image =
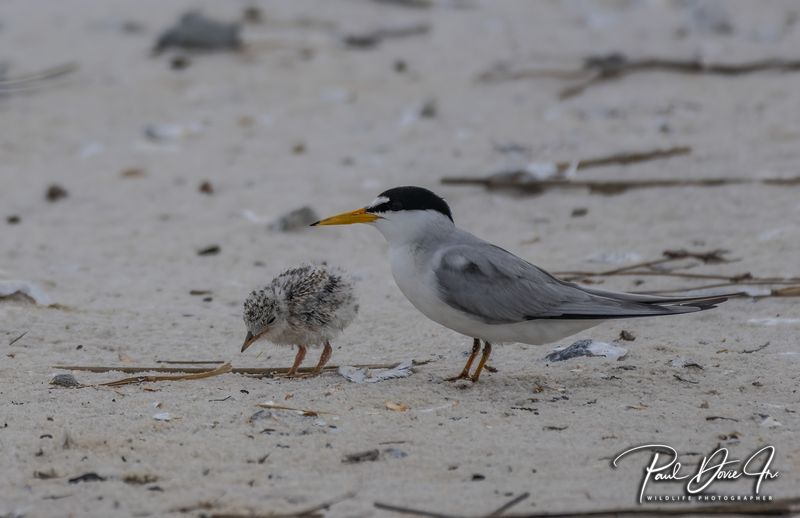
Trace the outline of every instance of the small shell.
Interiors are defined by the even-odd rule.
[[[80,387],[81,383],[71,374],[56,374],[51,380],[49,384],[63,387],[70,388]]]

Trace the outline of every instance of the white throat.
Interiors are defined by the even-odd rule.
[[[372,224],[383,234],[390,246],[404,245],[429,240],[438,240],[451,234],[455,229],[453,222],[440,212],[432,210],[411,210],[407,211],[394,211],[381,214],[382,218],[377,220]]]

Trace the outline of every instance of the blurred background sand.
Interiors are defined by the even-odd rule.
[[[800,74],[768,72],[733,78],[661,73],[637,74],[559,102],[560,80],[545,78],[481,84],[475,77],[498,63],[575,69],[587,55],[612,52],[736,63],[771,57],[796,58],[800,42],[797,2],[438,0],[418,9],[368,1],[109,1],[33,2],[18,0],[0,6],[0,58],[9,77],[76,61],[77,71],[23,92],[0,92],[0,278],[34,281],[61,307],[48,308],[17,300],[0,299],[0,516],[145,516],[289,512],[353,491],[357,495],[332,507],[327,516],[383,516],[375,500],[458,514],[488,512],[523,491],[532,493],[514,512],[581,510],[634,505],[644,456],[611,470],[608,460],[624,449],[650,441],[671,444],[692,464],[721,443],[739,457],[772,443],[781,477],[765,484],[761,492],[790,497],[799,485],[797,298],[739,299],[700,315],[606,323],[578,336],[611,342],[624,328],[637,336],[621,363],[595,357],[548,364],[542,358],[553,346],[498,346],[490,362],[498,371],[471,387],[440,382],[460,369],[472,341],[428,321],[406,301],[391,279],[382,236],[365,226],[280,232],[267,230],[267,222],[307,204],[322,216],[363,206],[384,189],[406,183],[428,187],[447,197],[459,225],[550,270],[613,268],[588,259],[617,252],[655,259],[666,249],[728,249],[736,263],[702,267],[704,272],[790,276],[800,273],[799,188],[756,185],[637,190],[610,197],[569,189],[531,198],[439,183],[442,176],[480,176],[527,161],[566,161],[631,150],[690,145],[691,156],[586,171],[589,179],[754,178],[795,175],[800,154]],[[73,390],[49,386],[54,364],[153,365],[158,359],[232,360],[236,366],[289,366],[295,351],[259,343],[242,356],[241,303],[247,293],[290,265],[321,260],[345,267],[360,279],[361,315],[336,343],[332,364],[433,360],[405,379],[358,386],[331,372],[314,380],[261,380],[230,374],[204,380]],[[173,50],[151,56],[157,36],[191,8],[223,21],[241,21],[247,7],[258,7],[263,19],[242,23],[243,51],[196,54]],[[345,45],[344,35],[427,24],[429,32],[384,40],[370,49]],[[610,290],[659,289],[687,286],[685,279],[613,277],[602,285]],[[254,415],[262,401],[331,413],[309,418],[284,412]],[[346,454],[389,447],[376,461],[343,464]],[[75,374],[84,384],[116,379],[122,374]],[[106,480],[71,484],[67,480],[92,471]],[[68,195],[49,203],[44,194],[55,183]],[[675,358],[689,358],[703,369],[673,366]],[[388,410],[386,400],[410,407],[404,412]],[[214,244],[218,254],[197,255]],[[170,422],[152,418],[168,411]]]

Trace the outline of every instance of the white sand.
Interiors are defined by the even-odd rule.
[[[734,300],[701,315],[607,323],[580,335],[610,342],[625,328],[638,337],[621,363],[592,358],[547,365],[542,358],[552,347],[498,346],[490,363],[499,370],[469,388],[440,381],[459,371],[472,341],[428,321],[407,302],[391,280],[382,237],[367,226],[273,233],[241,216],[247,209],[266,220],[309,203],[323,216],[362,206],[387,187],[409,183],[431,187],[448,198],[458,224],[551,270],[603,268],[586,260],[592,254],[619,250],[657,258],[663,249],[728,249],[740,262],[697,270],[770,275],[800,274],[799,189],[759,186],[634,191],[610,198],[571,190],[528,199],[437,183],[446,175],[482,175],[508,162],[491,144],[512,142],[530,146],[536,160],[562,160],[679,144],[693,145],[691,157],[586,171],[591,178],[751,177],[796,174],[800,151],[800,74],[767,73],[733,79],[645,73],[599,87],[566,102],[556,100],[561,82],[547,79],[476,85],[473,77],[500,59],[564,68],[588,54],[622,50],[635,55],[702,56],[735,62],[771,56],[796,57],[800,30],[781,21],[793,2],[726,2],[736,32],[725,37],[691,30],[683,39],[674,34],[687,24],[686,10],[669,1],[625,2],[468,2],[470,9],[449,1],[427,11],[383,6],[364,1],[258,2],[271,23],[247,27],[248,53],[198,56],[185,71],[170,71],[167,58],[148,54],[158,32],[191,6],[229,20],[238,17],[245,1],[30,2],[6,1],[0,15],[0,56],[19,74],[68,61],[79,61],[79,72],[35,92],[0,97],[0,278],[33,280],[66,309],[46,309],[15,301],[0,301],[0,516],[163,516],[182,508],[204,513],[288,512],[354,491],[357,496],[333,506],[328,516],[380,516],[375,500],[452,513],[485,513],[524,491],[532,494],[515,512],[633,506],[645,455],[629,459],[613,472],[608,459],[626,448],[653,441],[671,444],[690,465],[721,442],[740,458],[762,445],[774,444],[780,478],[765,483],[761,492],[789,497],[800,484],[798,325],[749,324],[750,319],[799,317],[796,299]],[[47,385],[55,364],[150,364],[163,359],[230,359],[238,366],[289,366],[295,351],[260,344],[239,355],[244,332],[239,306],[247,292],[291,264],[319,259],[342,265],[360,277],[361,315],[336,344],[332,364],[434,359],[408,378],[358,386],[333,373],[309,381],[261,380],[230,374],[204,380],[97,389],[59,389]],[[385,42],[375,50],[345,50],[336,33],[419,21],[431,22],[432,34]],[[202,133],[171,143],[148,143],[142,129],[153,123],[203,124]],[[259,402],[268,401],[333,413],[316,418],[281,413],[250,423]],[[346,453],[397,447],[408,456],[343,465]],[[438,100],[438,117],[401,125],[404,114],[430,97]],[[638,290],[685,286],[687,280],[649,278]],[[52,205],[43,199],[50,183],[63,184],[70,196]],[[682,355],[703,365],[703,371],[673,368],[669,362]],[[85,384],[115,379],[123,374],[76,374]],[[636,289],[632,277],[607,280],[607,289]],[[130,35],[118,29],[126,19],[143,23],[144,32]],[[67,483],[87,471],[106,477],[106,482]],[[158,479],[137,487],[122,479],[146,474]],[[195,250],[218,244],[222,253],[200,258]],[[387,399],[410,406],[406,413],[386,410]],[[714,486],[717,493],[751,488],[748,484]],[[193,289],[212,290],[212,302],[189,294]],[[202,180],[213,182],[213,196],[197,192]],[[122,178],[129,168],[143,168],[143,178]],[[781,423],[772,429],[761,425],[760,413]],[[409,65],[402,75],[392,69],[399,58]],[[587,217],[570,218],[576,207],[589,208]],[[58,477],[41,481],[34,473],[51,471]],[[768,342],[770,346],[753,354],[738,353]],[[11,214],[20,215],[20,225],[5,224]],[[161,411],[172,415],[168,422],[153,419]],[[316,23],[294,24],[303,15]],[[719,436],[738,432],[732,443]],[[291,153],[302,142],[305,154]]]

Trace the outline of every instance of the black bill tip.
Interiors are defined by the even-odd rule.
[[[240,352],[244,352],[255,340],[255,339],[254,335],[250,332],[248,331],[242,347]]]

